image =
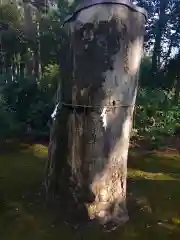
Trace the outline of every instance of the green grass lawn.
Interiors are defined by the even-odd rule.
[[[116,239],[120,240],[137,239],[152,239],[156,240],[161,239],[180,239],[180,155],[176,153],[144,152],[131,151],[129,159],[128,184],[128,195],[136,198],[137,207],[132,208],[130,205],[130,220],[126,225],[111,233],[102,233],[99,229],[91,228],[85,230],[82,234],[81,238],[77,236],[75,231],[68,227],[65,223],[55,222],[55,213],[45,207],[45,200],[41,193],[42,191],[42,181],[44,177],[44,166],[47,155],[47,148],[39,144],[30,145],[17,143],[16,146],[4,148],[1,147],[0,160],[0,240],[54,240],[82,239],[87,240]]]

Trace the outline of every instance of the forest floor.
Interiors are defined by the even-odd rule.
[[[133,196],[138,204],[138,208],[132,208],[130,205],[130,220],[122,227],[111,233],[103,233],[98,229],[93,228],[87,229],[82,233],[81,237],[76,235],[76,232],[64,223],[55,221],[55,215],[53,211],[46,208],[44,198],[41,194],[42,190],[42,181],[44,177],[44,166],[47,155],[47,146],[40,144],[22,144],[17,143],[9,144],[0,148],[0,240],[56,240],[60,239],[65,240],[81,239],[86,240],[105,240],[109,239],[116,240],[129,240],[144,239],[142,240],[152,239],[156,240],[161,239],[165,240],[170,239],[180,239],[180,154],[176,149],[160,150],[145,150],[132,148],[129,155],[128,170],[128,196]]]

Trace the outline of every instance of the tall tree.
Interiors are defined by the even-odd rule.
[[[167,18],[166,11],[169,1],[167,0],[161,0],[159,1],[158,10],[159,14],[158,19],[155,26],[155,40],[153,52],[152,61],[152,73],[155,74],[157,73],[160,67],[161,57],[161,51],[162,43],[162,39],[166,24],[167,24]]]

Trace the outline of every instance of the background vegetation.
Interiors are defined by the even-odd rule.
[[[110,234],[102,233],[100,229],[92,228],[73,229],[62,221],[62,217],[56,207],[49,209],[43,204],[45,200],[43,182],[45,161],[47,157],[47,144],[35,144],[38,140],[48,142],[51,117],[55,103],[55,94],[59,82],[68,78],[68,71],[63,71],[66,64],[68,44],[62,24],[66,15],[74,9],[79,1],[57,0],[0,0],[0,236],[2,240],[32,239],[36,240],[77,239],[127,239],[158,239],[171,240],[180,238],[180,192],[179,188],[180,174],[179,140],[171,135],[180,135],[180,96],[180,0],[138,0],[134,2],[148,10],[148,18],[144,45],[145,49],[140,71],[140,80],[132,136],[133,147],[140,142],[140,150],[135,148],[130,149],[128,164],[128,188],[127,201],[130,220],[125,226]],[[150,151],[147,147],[154,147],[157,151]],[[29,144],[29,139],[33,139],[33,144]],[[131,198],[136,199],[136,203],[131,202]],[[167,145],[174,148],[167,148]],[[28,139],[28,143],[23,140]]]
[[[50,116],[53,110],[55,102],[54,98],[58,83],[62,78],[66,79],[61,70],[63,67],[67,53],[67,42],[62,25],[64,17],[77,6],[78,1],[71,1],[71,4],[65,0],[51,1],[51,2],[40,0],[28,1],[16,0],[12,1],[8,0],[1,0],[0,9],[0,134],[0,138],[4,140],[11,137],[20,137],[29,136],[37,138],[48,138],[50,122]],[[133,134],[154,137],[161,135],[172,135],[179,122],[180,114],[179,104],[180,80],[180,1],[178,0],[139,0],[134,2],[146,8],[148,12],[148,21],[146,25],[145,50],[140,73],[140,87],[138,95],[134,125],[134,130]]]

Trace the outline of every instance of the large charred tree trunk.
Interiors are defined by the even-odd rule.
[[[142,51],[145,18],[143,14],[132,10],[126,6],[113,4],[102,4],[87,8],[78,13],[75,21],[67,23],[70,30],[72,65],[72,77],[69,83],[69,88],[62,89],[62,92],[68,91],[66,95],[62,100],[62,105],[54,123],[53,133],[50,144],[50,161],[53,167],[49,168],[48,172],[55,172],[50,176],[57,176],[61,171],[61,184],[56,184],[64,186],[60,190],[61,198],[74,199],[78,206],[85,206],[90,219],[94,219],[99,220],[101,224],[114,223],[118,225],[125,223],[128,219],[128,215],[126,207],[126,187],[128,147],[138,83],[138,73]],[[64,155],[64,162],[59,154],[57,158],[57,152],[62,152],[64,148],[67,150],[67,159]],[[68,130],[68,136],[63,138],[65,125]],[[56,183],[60,180],[56,179]]]

